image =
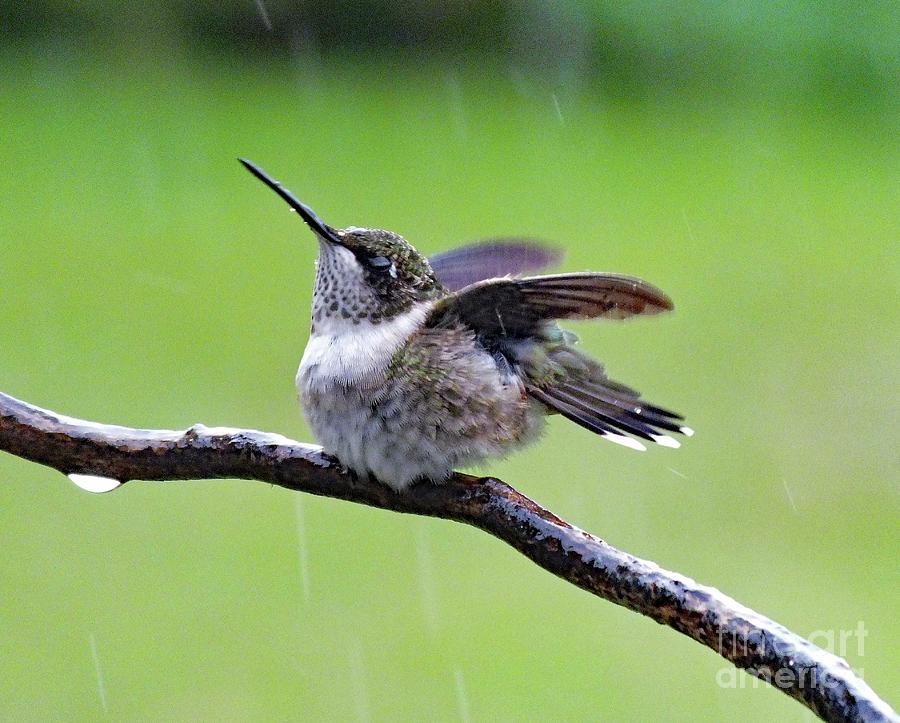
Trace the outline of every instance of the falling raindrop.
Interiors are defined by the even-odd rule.
[[[106,699],[105,688],[102,671],[100,664],[95,637],[92,632],[89,636],[89,640],[92,658],[97,678],[98,692],[101,704],[104,712],[108,711]]]
[[[270,18],[265,6],[261,0],[256,0],[256,5],[259,13],[268,31],[271,32],[272,30],[272,26]]]
[[[685,225],[687,229],[689,238],[692,243],[696,243],[696,240],[693,231],[692,227],[688,218],[686,210],[682,208],[682,215]]]
[[[792,494],[787,482],[785,478],[782,478],[783,485],[787,496],[789,501],[792,508],[795,513],[798,511]]]
[[[305,519],[302,494],[295,495],[297,539],[298,558],[303,596],[305,601],[309,602],[310,593],[308,555],[305,530]]]
[[[450,116],[453,120],[458,138],[464,139],[468,136],[468,131],[462,87],[459,76],[455,71],[449,71],[445,76],[445,84],[447,93],[449,97],[450,111]]]
[[[553,93],[551,95],[556,115],[560,124],[563,125],[564,121],[559,100],[557,94]]]
[[[460,719],[463,723],[467,723],[471,720],[469,710],[468,698],[466,693],[462,671],[457,667],[454,671],[454,675],[459,715]]]
[[[80,488],[91,493],[105,493],[114,490],[122,484],[119,480],[100,476],[71,473],[66,476]]]
[[[427,627],[432,634],[437,632],[438,622],[437,601],[433,560],[426,533],[426,520],[417,520],[415,527],[415,544],[418,572],[418,578],[424,614]]]
[[[372,719],[366,681],[365,667],[362,646],[359,640],[354,638],[351,643],[351,648],[349,652],[349,662],[351,677],[351,684],[355,701],[357,717],[359,721],[368,721]]]

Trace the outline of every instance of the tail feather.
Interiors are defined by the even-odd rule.
[[[549,390],[551,398],[564,401],[578,407],[583,411],[602,420],[612,426],[635,436],[652,441],[655,430],[640,420],[620,414],[616,408],[604,408],[597,398],[587,393],[583,389],[570,385],[560,385]]]
[[[555,397],[536,387],[529,387],[528,391],[530,395],[547,406],[558,412],[568,419],[591,431],[602,435],[615,433],[615,429],[593,415],[586,413],[562,400]]]
[[[690,430],[678,424],[678,415],[651,405],[644,404],[636,397],[623,398],[620,393],[599,383],[575,379],[568,379],[560,383],[543,387],[528,386],[528,394],[576,424],[605,437],[629,435],[670,447],[680,446],[676,440],[665,433],[676,432],[690,436]]]
[[[615,407],[619,416],[623,415],[630,419],[641,421],[648,425],[675,432],[682,432],[681,416],[657,406],[645,403],[636,395],[624,397],[603,384],[589,381],[578,381],[580,388],[587,394],[603,404]]]
[[[617,443],[637,449],[645,449],[638,440],[649,440],[662,446],[679,447],[679,442],[668,434],[675,433],[691,436],[693,431],[683,425],[683,418],[677,413],[642,400],[638,391],[609,378],[601,364],[574,348],[576,338],[553,324],[546,324],[536,339],[509,344],[503,351],[524,376],[528,394],[546,406],[550,411],[558,413],[583,427]]]

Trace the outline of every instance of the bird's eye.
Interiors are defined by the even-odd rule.
[[[367,257],[366,261],[371,268],[382,271],[389,269],[392,264],[391,260],[383,256],[373,256]]]
[[[366,262],[370,268],[381,273],[388,272],[392,277],[396,277],[396,273],[394,263],[389,258],[382,256],[372,256],[366,258]]]

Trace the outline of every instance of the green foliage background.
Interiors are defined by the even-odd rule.
[[[315,247],[308,231],[233,160],[243,154],[273,173],[333,224],[395,228],[428,253],[480,236],[520,234],[551,239],[567,249],[566,269],[603,269],[638,274],[664,288],[676,301],[676,314],[627,324],[578,324],[583,345],[606,361],[613,375],[685,414],[698,434],[681,449],[634,454],[555,419],[543,443],[489,469],[571,521],[630,551],[717,587],[821,644],[829,639],[888,701],[898,704],[897,541],[897,169],[896,16],[887,4],[792,3],[780,11],[743,10],[736,4],[566,5],[548,20],[537,6],[497,43],[483,26],[462,44],[467,16],[510,22],[510,5],[451,4],[459,22],[440,25],[404,5],[270,6],[270,35],[253,4],[169,4],[149,15],[137,6],[90,2],[75,12],[53,3],[0,4],[0,149],[0,390],[67,414],[120,424],[180,428],[196,422],[258,428],[308,440],[291,381],[306,339]],[[132,483],[107,496],[86,495],[57,473],[5,455],[0,458],[0,717],[7,720],[560,719],[807,720],[801,706],[723,665],[717,656],[669,630],[563,584],[485,534],[447,522],[406,517],[240,481]],[[840,647],[840,635],[863,623],[868,636]],[[420,37],[391,42],[402,24],[425,28]]]

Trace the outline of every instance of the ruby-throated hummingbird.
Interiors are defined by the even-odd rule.
[[[312,210],[251,162],[239,159],[248,170],[285,200],[313,231],[319,243],[310,335],[296,378],[300,401],[311,429],[325,450],[362,478],[373,477],[400,492],[416,481],[443,482],[454,468],[502,456],[538,437],[547,414],[557,413],[606,439],[640,450],[646,449],[636,437],[672,447],[680,445],[664,431],[692,434],[677,414],[641,401],[638,392],[608,378],[601,364],[574,349],[575,336],[559,328],[556,319],[622,318],[671,310],[674,305],[664,293],[640,279],[609,273],[584,272],[518,278],[512,275],[540,270],[556,259],[556,253],[529,242],[511,241],[475,245],[425,258],[400,235],[386,230],[351,227],[339,230],[324,223]]]

